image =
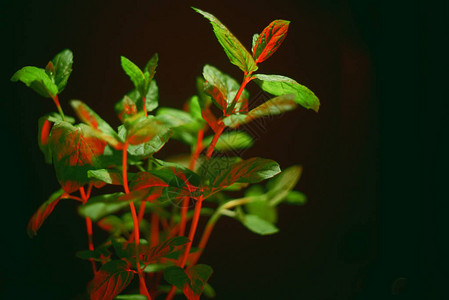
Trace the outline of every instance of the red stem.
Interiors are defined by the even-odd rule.
[[[198,200],[195,205],[194,215],[192,221],[190,229],[189,236],[190,241],[187,245],[185,251],[181,260],[180,267],[182,268],[184,267],[193,242],[200,214],[202,202],[202,195]],[[209,146],[206,153],[206,159],[209,160],[213,153],[216,144],[219,138],[225,127],[224,123],[220,123]],[[247,83],[251,80],[250,74],[245,73],[244,79],[234,99],[226,113],[232,112]],[[170,300],[175,296],[176,287],[173,285],[167,296],[165,300]]]
[[[189,165],[189,169],[192,170],[194,170],[196,162],[198,159],[203,147],[202,143],[204,134],[204,129],[200,129],[198,132],[197,141],[195,151],[191,157]]]
[[[146,286],[145,280],[140,265],[139,242],[140,238],[139,231],[139,224],[136,211],[135,206],[133,201],[129,201],[130,208],[132,216],[134,228],[134,239],[136,247],[136,265],[139,278],[140,288],[140,293],[145,296],[150,300],[152,299],[150,295]],[[123,186],[126,194],[130,194],[127,177],[127,156],[128,142],[125,142],[124,147],[123,145],[122,168]]]
[[[201,256],[202,253],[206,245],[213,230],[215,224],[213,222],[212,224],[208,224],[205,228],[199,244],[198,246],[199,252],[196,254],[191,262],[191,265],[195,265]]]
[[[146,98],[144,97],[142,97],[143,104],[143,108],[145,117],[147,117],[146,102]]]
[[[65,117],[61,106],[60,105],[58,97],[58,95],[56,95],[53,97],[52,98],[61,116],[63,121],[65,121]]]
[[[151,216],[151,231],[150,246],[153,247],[159,244],[159,215],[156,213],[158,212],[153,212]]]
[[[89,217],[85,217],[86,226],[88,241],[88,247],[90,251],[94,250],[93,238],[92,221]],[[86,203],[89,198],[84,189],[84,187],[80,187],[80,189],[79,189],[83,205]],[[93,273],[95,274],[97,270],[95,261],[92,259],[90,259],[92,266]]]

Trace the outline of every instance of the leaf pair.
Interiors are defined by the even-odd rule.
[[[156,72],[156,68],[158,63],[158,55],[156,52],[152,57],[147,63],[143,70],[142,70],[135,64],[127,58],[121,55],[121,65],[126,74],[128,75],[132,82],[135,88],[138,92],[142,101],[142,108],[146,114],[147,111],[151,111],[157,107],[157,87],[156,82],[152,83],[152,80]],[[127,95],[137,104],[136,94]]]
[[[179,267],[175,266],[164,269],[164,279],[171,284],[182,290],[184,294],[188,300],[199,300],[202,293],[205,285],[209,279],[213,272],[212,268],[210,266],[203,264],[199,264],[188,268],[185,270]]]
[[[210,65],[205,65],[203,68],[203,76],[206,81],[204,84],[204,90],[211,98],[216,106],[223,111],[223,114],[225,114],[228,108],[232,103],[240,87],[236,80],[228,75],[223,73],[216,68]],[[247,112],[248,106],[249,94],[247,90],[243,90],[234,109],[234,112]]]
[[[70,50],[66,49],[56,55],[47,65],[45,69],[32,66],[26,66],[19,70],[11,77],[11,81],[15,82],[17,81],[21,81],[40,95],[47,98],[54,98],[63,91],[67,83],[69,77],[72,71],[73,58],[73,54]]]

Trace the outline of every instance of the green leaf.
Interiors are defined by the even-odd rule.
[[[158,86],[155,79],[154,81],[154,79],[150,82],[148,90],[145,96],[146,106],[146,108],[147,112],[151,112],[157,108],[158,106],[159,91]]]
[[[88,178],[96,179],[106,183],[108,184],[117,185],[122,185],[123,183],[122,172],[117,170],[107,169],[98,169],[96,170],[89,170],[88,173]],[[131,173],[128,173],[128,179],[131,181],[135,174]]]
[[[277,221],[277,211],[275,207],[271,206],[269,202],[267,201],[266,197],[258,197],[257,199],[253,201],[246,204],[245,207],[248,212],[250,215],[254,215],[270,223],[271,224],[275,224]]]
[[[119,200],[121,199],[119,198],[125,194],[121,192],[117,192],[119,193],[107,194],[98,196],[90,198],[86,204],[78,207],[78,211],[81,216],[91,218],[95,222],[103,217],[116,212],[128,206],[129,204],[128,202]]]
[[[256,183],[274,176],[280,172],[280,167],[275,161],[267,159],[259,158],[249,158],[251,159],[243,160],[233,164],[229,167],[220,172],[213,180],[211,185],[214,187],[218,187],[229,186],[235,182],[250,183]]]
[[[252,39],[252,43],[251,52],[255,51],[254,50],[254,48],[259,37],[259,34],[257,33],[253,35]]]
[[[196,139],[198,132],[204,125],[204,121],[199,121],[195,119],[191,114],[185,111],[166,107],[162,107],[157,110],[156,118],[161,121],[165,125],[170,128],[173,134],[172,134],[171,138],[182,141],[187,144],[192,145],[196,143]]]
[[[108,247],[98,247],[94,250],[84,250],[76,252],[76,256],[81,259],[88,260],[92,259],[96,261],[102,262],[104,261],[111,256],[111,252],[106,248]]]
[[[133,272],[129,270],[129,266],[125,261],[121,260],[113,260],[103,265],[100,269],[95,275],[93,280],[89,283],[90,297],[91,300],[111,300],[113,299],[130,284],[134,276]]]
[[[129,96],[125,95],[122,99],[115,104],[114,109],[117,114],[119,118],[124,123],[129,116],[133,116],[137,114],[137,108],[134,100],[132,100]]]
[[[318,112],[320,104],[319,100],[311,90],[304,86],[298,83],[294,80],[288,77],[279,75],[273,75],[257,74],[254,75],[256,83],[265,91],[273,95],[278,96],[289,94],[295,95],[295,102],[308,109],[312,109],[317,112]]]
[[[202,293],[205,285],[209,279],[213,272],[213,270],[210,266],[203,264],[200,264],[187,268],[185,272],[189,279],[189,284],[184,285],[183,291],[188,300],[193,300],[199,299],[199,297]]]
[[[166,136],[170,134],[170,130],[159,120],[152,116],[148,116],[148,117],[137,122],[131,125],[127,132],[126,141],[131,145],[137,145],[147,143],[152,140],[157,139],[163,140],[167,140]]]
[[[203,292],[204,296],[208,297],[209,298],[214,298],[216,297],[216,293],[212,286],[208,283],[207,282],[204,286]]]
[[[148,78],[146,75],[146,79],[148,85],[152,80],[153,79],[156,72],[156,69],[158,65],[158,62],[159,58],[158,53],[155,53],[150,59],[147,63],[144,69],[144,74],[148,74]]]
[[[122,142],[120,138],[113,128],[88,106],[80,100],[71,100],[70,103],[72,107],[81,121],[92,127],[95,131],[99,131],[96,135],[97,137],[102,139],[116,149],[118,149],[122,146]]]
[[[127,58],[123,56],[121,56],[121,65],[126,74],[128,75],[136,89],[140,92],[141,96],[146,94],[146,88],[145,90],[146,82],[146,78],[144,74],[140,68]]]
[[[254,59],[256,60],[256,64],[262,62],[271,56],[279,47],[284,40],[286,36],[288,29],[290,21],[282,20],[275,20],[268,25],[257,38],[256,43],[253,36],[253,44],[254,45],[252,50]]]
[[[102,155],[105,149],[106,143],[96,137],[91,128],[83,124],[73,126],[66,122],[58,122],[53,127],[51,131],[50,142],[52,156],[57,178],[62,187],[67,193],[71,193],[77,190],[89,181],[87,174],[88,170],[97,169],[98,165],[98,157]]]
[[[247,72],[252,72],[256,71],[258,67],[257,67],[256,63],[251,55],[234,35],[219,21],[216,17],[209,13],[196,8],[192,7],[195,11],[203,15],[207,19],[211,22],[214,32],[219,42],[222,46],[231,63],[239,67],[242,71]]]
[[[203,76],[206,81],[204,85],[204,90],[211,98],[216,106],[220,108],[224,112],[226,111],[227,107],[231,104],[237,93],[241,85],[234,79],[230,76],[222,72],[216,68],[210,65],[205,65],[203,68]],[[243,110],[241,109],[247,108],[247,103],[249,96],[248,90],[243,90],[235,109],[236,112]]]
[[[289,191],[285,199],[283,200],[287,203],[297,205],[303,205],[307,202],[307,198],[306,195],[298,191]]]
[[[275,205],[281,202],[296,185],[300,178],[303,169],[299,166],[291,166],[283,171],[275,177],[270,180],[267,184],[267,188],[268,190],[267,195],[272,205]]]
[[[104,230],[112,233],[112,235],[117,236],[121,234],[122,232],[126,232],[126,229],[123,220],[118,217],[114,215],[108,215],[97,222],[98,227],[99,227]],[[142,222],[141,224],[140,228],[141,226],[142,228]]]
[[[32,66],[26,66],[19,70],[11,77],[11,81],[15,82],[19,81],[23,82],[26,86],[30,87],[40,95],[47,98],[54,98],[58,93],[58,87],[51,79],[47,74],[44,69],[39,68]]]
[[[227,132],[222,134],[218,140],[215,147],[215,151],[222,151],[220,152],[235,150],[250,148],[253,144],[253,140],[251,136],[245,132],[241,131],[233,131]],[[211,142],[213,137],[209,136],[203,140],[203,145],[208,146]]]
[[[69,77],[72,71],[73,58],[73,54],[71,50],[65,49],[56,55],[51,61],[53,68],[52,76],[55,83],[58,89],[58,94],[63,91],[67,83]]]
[[[27,232],[30,238],[38,234],[37,232],[43,223],[46,219],[52,212],[59,201],[60,200],[65,197],[64,190],[60,189],[51,195],[49,199],[42,204],[31,218],[28,223],[27,228]]]
[[[185,284],[187,284],[191,281],[183,269],[177,266],[172,266],[165,269],[163,274],[166,281],[171,284],[182,290]]]
[[[270,223],[255,215],[248,214],[243,217],[242,222],[243,225],[253,232],[258,234],[261,235],[268,235],[276,233],[280,230],[279,229]]]

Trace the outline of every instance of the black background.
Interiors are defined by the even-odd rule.
[[[45,164],[36,142],[38,117],[54,109],[53,104],[22,85],[9,83],[10,76],[24,65],[43,66],[58,52],[65,48],[73,50],[75,57],[74,70],[60,99],[65,112],[73,115],[67,100],[82,99],[112,125],[119,125],[112,106],[132,86],[120,66],[119,55],[124,55],[142,66],[155,51],[161,56],[156,76],[159,85],[161,105],[180,108],[186,99],[195,93],[194,82],[204,64],[209,63],[240,80],[240,70],[228,62],[207,21],[188,7],[192,5],[215,14],[249,49],[252,34],[260,31],[273,19],[292,20],[287,39],[276,54],[259,66],[261,73],[286,75],[311,88],[321,99],[320,113],[300,109],[273,120],[260,131],[253,149],[244,153],[244,157],[259,156],[275,159],[283,168],[300,163],[305,169],[297,189],[307,194],[309,201],[305,207],[281,206],[278,235],[260,237],[250,233],[234,220],[223,218],[217,226],[201,262],[212,265],[215,272],[210,281],[220,299],[448,299],[448,213],[446,185],[448,124],[447,60],[448,2],[315,0],[311,1],[191,1],[190,5],[182,1],[14,1],[2,0],[0,18],[2,45],[1,68],[2,214],[0,294],[3,299],[84,299],[85,284],[91,279],[90,263],[76,259],[73,252],[86,248],[85,224],[76,212],[76,202],[62,201],[32,241],[26,235],[26,223],[36,209],[58,186],[51,166]],[[251,83],[249,90],[256,96],[258,88]],[[165,153],[174,153],[178,148],[170,145]],[[102,237],[101,230],[94,229],[94,236]]]

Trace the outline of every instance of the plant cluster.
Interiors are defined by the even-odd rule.
[[[38,143],[47,163],[52,164],[61,188],[39,207],[28,223],[28,234],[34,236],[58,203],[65,198],[79,201],[78,213],[85,219],[88,239],[88,250],[78,251],[77,257],[90,261],[94,277],[87,286],[90,299],[152,299],[164,293],[169,300],[177,293],[183,293],[189,300],[198,299],[203,292],[207,296],[214,296],[214,291],[207,282],[213,271],[210,266],[197,263],[203,252],[214,226],[221,216],[233,218],[256,234],[265,235],[276,233],[277,207],[280,203],[303,204],[306,196],[293,190],[301,174],[301,166],[292,166],[282,171],[275,161],[258,157],[242,159],[236,150],[252,147],[253,140],[246,131],[236,129],[256,119],[281,114],[300,106],[318,111],[320,101],[308,88],[285,76],[257,74],[258,66],[275,52],[286,37],[290,21],[274,20],[260,33],[253,36],[251,52],[247,51],[235,36],[214,16],[199,9],[193,8],[211,22],[215,34],[231,63],[239,67],[244,73],[241,84],[211,65],[204,65],[202,78],[196,78],[197,94],[188,99],[183,110],[159,106],[158,87],[154,78],[159,57],[155,53],[142,69],[125,57],[121,56],[121,66],[135,87],[115,104],[115,110],[122,124],[115,130],[81,100],[71,100],[70,104],[81,123],[76,124],[74,118],[63,113],[58,97],[65,87],[72,70],[73,55],[70,50],[61,51],[43,68],[28,66],[21,69],[12,76],[11,81],[21,81],[42,96],[53,100],[59,111],[42,116],[38,122]],[[171,138],[190,146],[191,152],[184,155],[184,159],[158,159],[158,153]],[[275,97],[251,109],[248,108],[249,94],[245,87],[251,81],[256,82],[262,90]],[[92,230],[93,223],[109,234],[107,239],[94,245]],[[208,219],[197,246],[193,247],[201,215]],[[135,276],[138,281],[138,291],[130,287],[125,291],[133,294],[120,295],[130,284]],[[239,191],[243,197],[234,199],[228,191]],[[116,187],[113,193],[102,192],[107,185]],[[257,183],[270,178],[265,187]],[[213,111],[213,104],[218,108],[219,114]]]

